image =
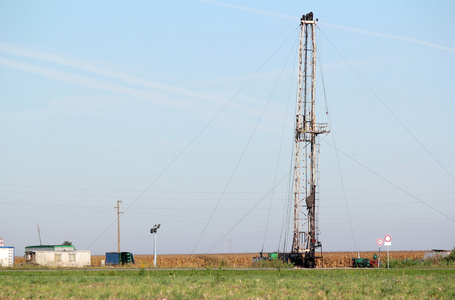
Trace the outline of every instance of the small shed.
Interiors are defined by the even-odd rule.
[[[83,267],[90,266],[91,262],[91,252],[88,250],[75,250],[75,246],[63,245],[39,245],[37,246],[31,246],[25,247],[25,259],[26,263],[32,263],[37,264],[42,266],[53,267],[72,267],[79,268]]]
[[[120,265],[131,264],[129,263],[135,264],[134,257],[132,253],[130,252],[107,252],[106,255],[106,259],[105,261],[106,265]]]
[[[15,256],[15,248],[13,247],[7,247],[1,246],[0,249],[0,266],[3,267],[10,267],[14,266]]]
[[[447,250],[436,249],[432,249],[431,252],[426,252],[424,255],[424,260],[431,259],[436,259],[436,260],[440,259],[449,255],[451,251]]]

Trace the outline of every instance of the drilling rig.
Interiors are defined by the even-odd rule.
[[[319,148],[318,135],[329,133],[326,123],[316,123],[315,108],[316,51],[315,30],[317,19],[313,21],[313,13],[311,12],[301,17],[300,30],[298,76],[297,105],[296,112],[294,162],[294,226],[292,247],[289,260],[297,266],[309,268],[316,268],[316,260],[322,257],[322,244],[319,240],[318,212],[319,206],[319,192],[318,188],[319,174],[318,162]]]

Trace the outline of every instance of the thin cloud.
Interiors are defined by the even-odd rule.
[[[259,10],[243,6],[211,0],[197,0],[198,2],[202,2],[214,5],[222,6],[232,8],[238,10],[250,12],[255,14],[264,15],[281,18],[296,21],[300,20],[294,16],[290,16],[282,14],[267,11]]]
[[[76,74],[70,71],[63,71],[6,58],[0,56],[0,65],[40,75],[50,79],[89,88],[106,91],[115,94],[129,96],[162,104],[162,105],[187,111],[192,112],[196,110],[200,113],[213,113],[212,109],[206,103],[221,105],[227,101],[219,97],[206,93],[195,92],[188,89],[159,83],[132,75],[99,67],[88,63],[50,54],[28,50],[4,43],[0,43],[0,52],[22,57],[31,58],[40,61],[50,62],[105,76],[107,80],[102,80],[83,75]],[[235,111],[243,113],[247,115],[256,115],[257,113],[253,107],[247,103],[237,103],[233,102],[231,105]],[[117,83],[110,83],[107,78],[113,78],[131,85],[127,86]]]
[[[92,88],[107,91],[120,94],[155,100],[154,95],[147,91],[143,91],[136,89],[124,87],[104,81],[84,76],[56,70],[44,67],[29,64],[7,59],[0,57],[0,64],[9,67],[36,74],[52,79],[89,88]]]
[[[159,83],[136,76],[120,72],[102,68],[88,63],[63,57],[56,55],[38,52],[25,49],[4,43],[0,43],[0,52],[2,52],[15,55],[59,64],[116,79],[125,83],[149,88],[166,92],[187,98],[193,98],[206,100],[213,102],[221,103],[221,101],[209,95],[195,92],[185,88]],[[75,79],[74,83],[88,86],[90,83],[78,77],[72,77],[70,73],[66,73],[65,78],[61,79],[51,75],[50,68],[45,71],[31,65],[25,66],[25,64],[17,63],[14,64],[13,61],[8,60],[4,60],[4,64],[32,72],[39,73],[46,76],[57,80],[68,81],[67,79]],[[115,85],[111,84],[108,88],[112,91],[116,89]],[[107,88],[106,84],[96,85],[102,89]],[[134,89],[130,89],[128,93],[132,92],[135,93]],[[120,88],[123,94],[125,88]]]
[[[436,44],[423,41],[415,39],[399,36],[394,35],[375,32],[349,27],[337,25],[325,23],[321,23],[319,24],[324,25],[330,27],[341,29],[347,31],[357,32],[365,34],[383,37],[393,39],[404,41],[408,42],[422,45],[438,49],[450,52],[455,53],[455,49],[453,48],[443,46]]]
[[[365,34],[379,36],[387,38],[399,40],[422,45],[446,51],[450,52],[455,53],[455,49],[448,47],[415,39],[393,35],[375,32],[349,27],[331,24],[319,22],[323,25],[348,31],[357,32]],[[197,0],[195,1],[221,6],[232,8],[238,10],[245,11],[257,14],[275,17],[282,18],[290,20],[298,21],[300,19],[295,17],[261,10],[259,10],[243,6],[235,5],[218,1],[208,0]]]

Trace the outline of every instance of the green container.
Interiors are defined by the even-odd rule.
[[[277,260],[278,258],[278,253],[269,253],[268,256],[269,260]]]
[[[133,254],[130,252],[121,252],[120,255],[120,262],[122,265],[127,264],[135,263]]]

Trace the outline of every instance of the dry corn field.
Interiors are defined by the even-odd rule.
[[[337,268],[350,267],[351,259],[358,257],[357,252],[327,252],[323,254],[323,262],[319,261],[317,267],[332,268]],[[423,259],[424,253],[429,251],[396,251],[392,252],[389,252],[389,259],[404,260],[408,259],[410,260]],[[360,258],[366,258],[373,259],[374,254],[380,254],[377,252],[360,252]],[[385,262],[387,258],[387,254],[384,250],[381,254],[381,260]]]
[[[157,263],[159,268],[219,268],[220,266],[224,268],[246,268],[253,267],[252,259],[258,255],[258,253],[237,253],[235,254],[196,254],[192,255],[188,254],[157,255]],[[318,261],[317,268],[341,268],[350,267],[351,259],[358,256],[357,252],[325,252],[323,255],[323,261]],[[404,260],[409,259],[409,260],[422,259],[426,251],[394,251],[389,253],[390,259]],[[134,255],[136,265],[125,266],[125,268],[153,268],[153,255]],[[94,267],[101,267],[101,262],[106,257],[102,255],[96,255],[91,257],[91,265]],[[379,254],[376,252],[360,252],[360,257],[372,259],[374,254]],[[15,264],[19,265],[24,262],[24,257],[15,257]],[[386,261],[386,253],[384,250],[381,254],[381,260]]]
[[[208,268],[206,267],[216,268],[220,267],[227,268],[244,268],[253,267],[252,258],[259,255],[256,253],[241,253],[237,254],[211,254],[191,255],[187,254],[161,255],[157,255],[157,263],[159,268]],[[317,267],[332,268],[341,268],[350,267],[351,259],[358,256],[357,252],[325,252],[323,255],[323,262],[319,260]],[[426,251],[395,251],[389,253],[390,259],[404,260],[409,259],[409,260],[422,259]],[[136,265],[128,267],[136,267],[153,268],[153,255],[134,255]],[[92,266],[97,267],[101,266],[101,262],[106,257],[101,256],[92,256]],[[372,259],[377,252],[360,252],[360,257]],[[386,261],[386,251],[381,252],[381,260]]]

